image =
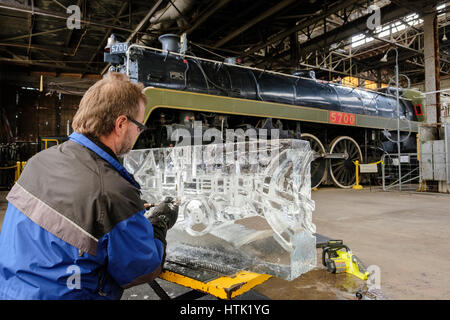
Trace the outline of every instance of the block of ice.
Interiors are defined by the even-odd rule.
[[[316,267],[315,225],[311,222],[315,203],[311,199],[310,166],[314,154],[307,141],[292,139],[275,140],[252,140],[245,142],[198,145],[153,149],[131,150],[123,159],[124,166],[132,174],[141,186],[142,198],[151,203],[157,202],[170,195],[181,202],[178,221],[168,233],[167,261],[189,261],[197,266],[226,266],[228,270],[241,269],[278,276],[289,281]]]

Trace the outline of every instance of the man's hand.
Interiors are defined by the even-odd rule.
[[[179,207],[177,202],[171,197],[166,197],[163,202],[155,204],[144,204],[145,208],[148,210],[153,207],[155,207],[152,212],[148,219],[152,224],[154,228],[154,232],[155,238],[157,238],[163,242],[166,246],[166,239],[165,241],[167,230],[173,227],[177,220]]]
[[[166,197],[163,202],[156,205],[150,217],[150,221],[155,222],[163,220],[166,225],[168,230],[173,227],[177,220],[179,207],[176,201],[171,197]]]

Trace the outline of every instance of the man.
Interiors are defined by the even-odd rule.
[[[141,131],[145,129],[143,125],[146,99],[142,92],[143,84],[134,84],[124,75],[112,72],[91,87],[83,97],[73,121],[74,132],[67,142],[39,153],[29,160],[20,178],[6,197],[9,202],[0,236],[0,299],[120,299],[125,288],[151,281],[159,275],[164,260],[167,230],[172,227],[178,217],[178,207],[171,204],[171,198],[155,208],[150,221],[145,218],[144,202],[140,198],[139,185],[120,163],[117,157],[129,151]]]

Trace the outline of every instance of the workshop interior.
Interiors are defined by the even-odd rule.
[[[450,44],[446,34],[450,2],[431,0],[265,0],[261,1],[213,0],[0,0],[0,234],[8,204],[7,195],[19,180],[31,157],[51,149],[63,148],[74,132],[73,119],[87,90],[113,72],[123,74],[133,83],[141,83],[147,100],[142,130],[129,152],[117,158],[140,187],[140,198],[149,205],[144,216],[149,217],[168,196],[179,206],[177,222],[167,231],[164,263],[157,279],[124,290],[121,300],[448,300],[450,296],[450,259],[448,253],[450,188]]]

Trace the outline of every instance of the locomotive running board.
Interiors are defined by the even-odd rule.
[[[397,119],[357,114],[345,113],[308,107],[270,102],[228,97],[159,88],[148,87],[143,90],[149,100],[146,106],[145,123],[153,111],[159,108],[163,108],[237,115],[258,117],[283,119],[346,126],[367,128],[393,130],[397,130]],[[418,122],[400,119],[400,131],[407,132],[418,132]]]

